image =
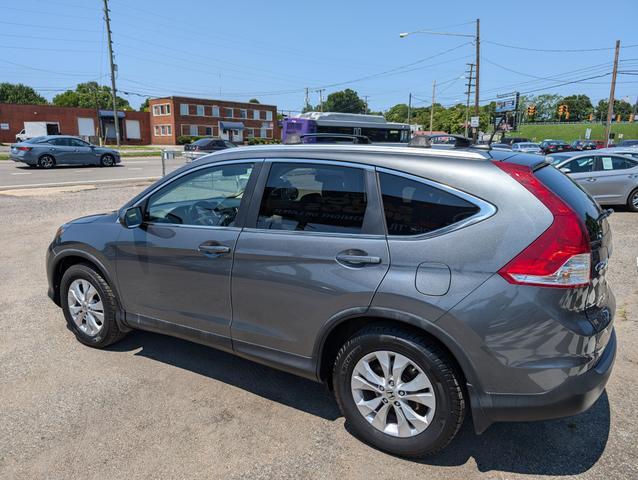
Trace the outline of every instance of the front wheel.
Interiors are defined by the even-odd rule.
[[[61,305],[69,328],[81,343],[98,348],[103,348],[118,341],[125,336],[125,332],[120,330],[116,320],[118,306],[115,294],[100,273],[90,266],[85,264],[76,264],[66,270],[61,281]]]
[[[631,192],[628,198],[627,205],[628,209],[634,212],[638,212],[638,188]]]
[[[115,165],[115,160],[113,156],[109,154],[106,154],[101,157],[101,165],[104,167],[111,167]]]
[[[50,155],[44,155],[38,159],[38,166],[45,169],[49,169],[54,167],[56,162],[54,157]]]
[[[449,355],[436,344],[423,337],[398,328],[382,327],[371,327],[360,332],[350,339],[340,350],[335,361],[333,376],[333,383],[337,402],[353,433],[367,443],[392,454],[413,458],[419,458],[435,453],[443,448],[454,438],[464,420],[465,404],[459,376]]]

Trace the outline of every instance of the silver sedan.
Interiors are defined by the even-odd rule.
[[[600,153],[596,151],[573,156],[554,165],[567,174],[594,198],[600,205],[615,205],[626,204],[630,210],[638,212],[638,160],[630,156],[610,153]]]

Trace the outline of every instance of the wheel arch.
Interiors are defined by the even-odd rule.
[[[131,330],[124,322],[125,317],[117,287],[107,267],[95,256],[88,252],[81,250],[70,250],[62,253],[56,258],[51,271],[51,277],[53,289],[53,301],[59,306],[61,306],[61,281],[64,274],[70,267],[80,264],[84,264],[96,270],[104,279],[109,285],[114,293],[118,307],[118,311],[116,314],[116,320],[121,330],[126,331]]]
[[[317,378],[328,385],[332,390],[332,382],[331,373],[335,358],[338,351],[345,341],[362,328],[371,325],[381,325],[391,327],[400,327],[406,330],[426,337],[444,350],[454,362],[453,366],[460,376],[464,394],[469,401],[476,433],[482,433],[492,422],[484,415],[482,407],[480,381],[468,356],[459,344],[447,333],[433,323],[410,313],[381,308],[362,309],[364,308],[344,312],[330,319],[324,327],[316,344],[314,354],[317,361]]]

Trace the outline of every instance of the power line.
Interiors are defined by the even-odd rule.
[[[483,40],[483,42],[502,47],[507,48],[526,51],[531,51],[551,53],[577,53],[584,52],[607,51],[614,50],[614,47],[589,48],[590,49],[545,49],[524,47],[512,45],[505,44],[498,42],[487,40]],[[638,47],[638,44],[629,45],[623,46],[623,48],[631,48]]]

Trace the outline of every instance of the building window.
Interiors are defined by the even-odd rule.
[[[186,116],[189,115],[189,108],[188,104],[182,104],[184,103],[180,104],[180,115]]]
[[[202,105],[198,105],[196,106],[197,110],[197,116],[204,116],[204,106]]]
[[[266,120],[268,121],[272,121],[273,117],[273,112],[271,111],[266,111]]]
[[[220,115],[220,111],[218,106],[213,106],[212,109],[212,116],[215,117],[219,117]]]
[[[247,118],[247,110],[245,109],[240,109],[240,118],[245,119]]]
[[[190,125],[190,135],[193,136],[197,136],[198,134],[198,126],[196,125]]]
[[[171,110],[170,109],[170,104],[156,104],[158,105],[153,105],[153,116],[157,116],[170,115]]]
[[[254,130],[251,128],[247,128],[245,129],[246,137],[249,138],[254,138]]]
[[[208,136],[212,136],[212,127],[208,126],[206,126],[205,129],[205,135]]]
[[[260,130],[260,137],[263,138],[267,138],[267,129],[262,127]]]
[[[157,125],[155,126],[154,127],[154,136],[171,136],[172,134],[172,129],[171,125]]]
[[[258,110],[254,110],[253,113],[253,119],[258,120],[260,119],[260,111]]]
[[[233,109],[231,108],[225,108],[225,118],[233,118]]]

